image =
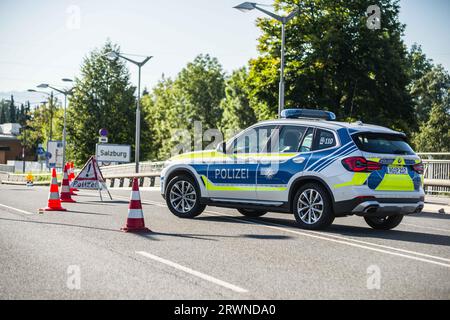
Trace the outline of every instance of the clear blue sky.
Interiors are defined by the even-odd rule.
[[[243,0],[141,0],[94,0],[52,0],[0,0],[0,93],[14,90],[23,91],[43,82],[60,84],[60,78],[77,76],[82,59],[90,50],[100,46],[109,38],[120,45],[123,52],[129,53],[146,54],[156,56],[143,68],[143,86],[152,87],[163,73],[167,76],[173,76],[189,61],[200,53],[208,53],[218,58],[227,72],[246,64],[250,58],[256,56],[256,45],[259,32],[255,25],[255,18],[259,15],[256,11],[245,14],[231,8]],[[450,38],[449,34],[450,8],[450,0],[402,0],[401,21],[407,24],[405,41],[410,46],[414,41],[422,45],[425,53],[437,63],[441,63],[450,71]],[[70,19],[78,7],[80,11],[80,25],[76,27],[76,19]],[[131,64],[132,81],[136,82],[136,72]],[[267,0],[262,3],[270,4],[271,0]]]

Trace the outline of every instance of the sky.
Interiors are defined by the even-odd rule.
[[[25,91],[41,83],[49,83],[56,86],[63,85],[60,78],[73,78],[77,76],[84,57],[92,50],[102,46],[107,39],[119,44],[123,53],[155,56],[142,68],[142,85],[151,89],[162,76],[173,77],[200,53],[207,53],[218,58],[227,73],[247,64],[248,60],[257,55],[256,45],[259,31],[255,25],[255,18],[263,15],[255,11],[244,13],[231,8],[242,0],[101,0],[0,0],[0,99],[13,91]],[[450,0],[401,0],[401,21],[407,25],[405,41],[408,46],[415,42],[421,44],[425,53],[437,63],[443,64],[446,69],[450,71]],[[22,95],[22,99],[42,101],[43,96],[36,94]],[[132,83],[137,83],[137,71],[134,65],[129,65]],[[271,0],[262,0],[261,3],[272,4]]]

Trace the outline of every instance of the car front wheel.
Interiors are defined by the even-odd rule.
[[[204,210],[206,206],[200,203],[200,191],[192,178],[186,175],[180,175],[172,179],[169,183],[167,187],[165,196],[167,205],[170,211],[175,215],[182,218],[192,218],[201,214]]]

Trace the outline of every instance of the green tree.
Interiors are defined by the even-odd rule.
[[[16,123],[17,119],[17,112],[13,95],[11,95],[11,97],[9,105],[9,109],[8,122],[12,123]]]
[[[36,108],[27,115],[27,119],[23,127],[26,131],[23,130],[19,138],[24,146],[30,151],[33,151],[37,148],[38,144],[43,144],[45,147],[50,137],[50,127],[52,124],[52,140],[62,140],[62,129],[58,127],[58,123],[61,123],[63,118],[63,112],[62,108],[53,107],[51,111],[50,106],[50,102],[49,102]],[[53,120],[51,124],[51,119]]]
[[[95,145],[98,140],[98,131],[102,128],[107,128],[109,133],[109,143],[131,144],[134,150],[135,124],[135,108],[136,100],[134,96],[135,88],[130,83],[130,74],[123,61],[119,60],[113,61],[108,60],[105,55],[112,50],[119,51],[119,47],[108,41],[101,49],[92,51],[84,60],[81,69],[81,77],[75,79],[73,94],[70,98],[67,114],[67,126],[68,158],[75,160],[77,164],[83,164],[95,151]],[[141,144],[142,153],[146,152],[146,144]],[[142,120],[142,131],[146,130],[145,122]],[[141,119],[145,118],[145,114],[142,114]]]
[[[375,1],[363,0],[346,1],[342,0],[286,0],[275,0],[276,10],[289,11],[298,6],[300,10],[298,15],[286,26],[286,107],[298,107],[326,109],[335,112],[340,119],[349,117],[358,118],[364,121],[382,124],[407,131],[414,119],[411,100],[407,88],[409,82],[407,52],[402,38],[404,27],[398,19],[399,7],[397,0],[379,0]],[[258,47],[260,54],[258,58],[251,60],[249,80],[251,97],[262,102],[265,109],[261,114],[265,117],[275,115],[277,110],[281,24],[270,19],[258,19],[257,24],[262,32]],[[370,4],[377,4],[381,9],[381,30],[371,30],[366,27],[367,17],[365,13]]]
[[[199,121],[202,125],[203,130],[220,127],[222,112],[220,104],[225,95],[224,91],[225,83],[223,70],[217,59],[206,55],[199,55],[182,70],[174,80],[163,78],[150,93],[143,98],[143,108],[147,114],[146,119],[149,129],[149,134],[144,138],[145,144],[152,147],[147,154],[147,158],[163,160],[170,156],[174,146],[180,143],[175,133],[185,130],[190,136],[183,135],[182,139],[190,139],[192,147],[194,122]],[[203,146],[209,143],[205,142]]]
[[[7,123],[7,113],[6,111],[8,107],[8,104],[3,100],[1,100],[0,103],[0,124]]]
[[[174,83],[175,89],[178,93],[180,99],[185,101],[186,105],[181,114],[186,119],[190,119],[190,122],[197,121],[201,121],[204,129],[213,128],[219,128],[222,111],[220,107],[220,103],[224,96],[224,73],[222,68],[217,59],[206,55],[199,55],[183,69],[178,75]]]
[[[416,105],[416,112],[420,122],[419,132],[413,136],[413,141],[417,150],[424,152],[450,152],[450,74],[440,65],[434,67],[413,84],[412,91]]]
[[[221,129],[225,136],[225,138],[229,138],[237,131],[245,128],[253,124],[257,121],[255,113],[251,106],[246,83],[248,76],[246,68],[242,68],[233,72],[230,77],[226,80],[225,91],[225,98],[222,100],[221,105],[223,112],[221,124]]]
[[[415,114],[420,124],[427,121],[430,115],[432,107],[435,105],[442,105],[444,100],[447,98],[450,87],[450,74],[440,65],[433,67],[421,77],[411,83],[410,91],[414,102]]]
[[[450,152],[450,100],[448,95],[444,100],[442,104],[434,104],[429,115],[428,121],[424,122],[420,127],[419,132],[414,138],[415,144],[418,151],[425,152]]]

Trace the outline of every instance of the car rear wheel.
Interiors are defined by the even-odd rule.
[[[293,212],[297,222],[301,228],[313,230],[323,229],[331,225],[334,220],[334,215],[329,194],[322,186],[316,183],[309,183],[302,186],[297,192],[294,198],[293,207]]]
[[[192,218],[201,214],[204,210],[206,206],[200,203],[200,191],[192,178],[186,175],[181,175],[173,178],[169,183],[167,187],[165,197],[167,205],[170,211],[175,215],[182,218]]]
[[[261,210],[248,209],[242,208],[237,209],[239,213],[240,213],[245,216],[250,217],[259,217],[264,215],[268,212],[267,211]]]
[[[364,217],[365,220],[368,225],[374,229],[379,230],[390,230],[398,226],[401,222],[403,218],[403,215],[392,215],[394,216],[378,217]]]

